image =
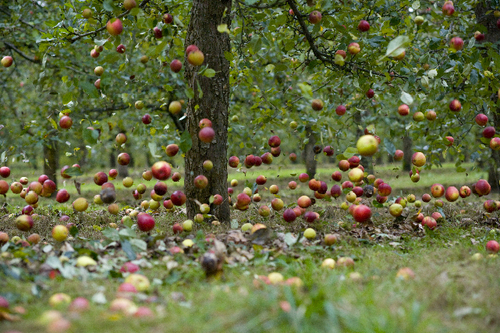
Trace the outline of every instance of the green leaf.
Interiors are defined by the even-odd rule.
[[[118,241],[120,240],[120,236],[119,235],[118,230],[117,230],[113,228],[107,228],[102,231],[103,236],[113,241]]]
[[[406,36],[398,36],[389,43],[386,52],[385,56],[380,57],[379,60],[380,61],[389,56],[396,56],[398,55],[406,49],[410,44],[410,38]]]
[[[79,87],[83,89],[86,94],[93,98],[98,98],[99,96],[99,94],[97,88],[91,83],[87,81],[83,80],[82,79],[79,83]]]
[[[105,0],[103,4],[103,8],[107,11],[112,12],[115,10],[115,7],[113,3],[113,0]]]
[[[90,144],[96,144],[99,136],[99,132],[97,131],[98,130],[85,128],[82,132],[82,136],[85,142],[89,143]]]
[[[130,239],[130,243],[133,249],[138,252],[141,251],[145,251],[147,250],[147,246],[146,242],[140,239],[134,238],[135,239]]]
[[[138,7],[133,8],[130,12],[130,15],[134,16],[138,15],[141,11],[142,10]]]
[[[230,31],[228,29],[227,24],[221,24],[217,26],[217,29],[219,33],[228,33],[229,35]]]
[[[156,155],[157,146],[156,142],[149,142],[148,145],[148,147],[152,156],[153,157],[157,158],[160,156]]]
[[[203,72],[203,74],[204,76],[210,78],[215,76],[216,72],[215,70],[208,68]]]
[[[358,153],[358,152],[357,148],[352,147],[348,147],[344,152],[343,154],[347,159],[353,156]]]
[[[237,229],[239,227],[238,220],[236,219],[232,219],[231,222],[231,228],[233,229]]]
[[[136,254],[132,248],[132,247],[131,243],[127,240],[122,240],[121,243],[122,249],[125,253],[127,256],[129,260],[135,260],[136,258]]]
[[[64,175],[65,174],[69,176],[79,176],[83,175],[83,173],[80,168],[76,167],[70,167],[64,171]]]
[[[414,101],[412,96],[404,91],[401,92],[401,96],[400,98],[402,102],[408,105],[412,105]]]
[[[124,228],[119,231],[119,235],[122,237],[134,238],[138,236],[137,235],[135,231],[129,228]]]
[[[181,134],[181,139],[179,147],[185,154],[192,146],[192,141],[190,133],[186,130]]]

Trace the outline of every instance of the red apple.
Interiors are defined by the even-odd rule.
[[[154,178],[158,179],[159,180],[166,180],[170,177],[171,173],[171,168],[169,164],[167,162],[163,161],[159,161],[159,162],[154,163],[151,169]]]
[[[64,129],[67,129],[71,128],[72,124],[73,124],[72,119],[68,116],[62,116],[59,122],[59,126]]]
[[[456,51],[458,51],[463,49],[464,41],[459,37],[453,37],[450,42],[450,46]]]
[[[102,172],[97,172],[94,176],[94,180],[95,184],[99,185],[100,186],[107,182],[108,181],[108,177],[106,173]]]
[[[239,158],[235,156],[231,156],[229,159],[228,163],[230,167],[235,168],[237,168],[240,162]]]
[[[201,141],[205,143],[209,143],[212,142],[215,137],[215,131],[210,127],[206,127],[204,128],[203,128],[199,131],[198,136]]]
[[[109,34],[115,36],[119,35],[123,31],[123,27],[122,23],[120,19],[114,18],[116,19],[109,20],[106,25],[106,28]]]
[[[116,51],[121,54],[125,53],[126,49],[126,47],[122,44],[121,44],[117,46]]]
[[[203,52],[199,50],[195,50],[195,51],[190,52],[187,57],[188,62],[192,65],[195,66],[199,66],[203,64],[204,60],[204,56]]]
[[[369,89],[366,93],[366,96],[369,98],[373,98],[375,94],[374,90],[373,89]]]
[[[310,13],[308,17],[309,22],[313,24],[316,24],[320,22],[322,18],[322,14],[318,11],[315,10]]]
[[[480,196],[489,194],[491,190],[491,186],[490,185],[486,180],[481,179],[477,181],[474,187],[477,192]]]
[[[449,105],[450,110],[454,112],[457,112],[461,110],[461,105],[460,101],[455,99],[456,100],[452,100]]]
[[[420,152],[417,152],[412,155],[412,164],[416,166],[416,167],[420,167],[424,166],[426,162],[426,158],[424,154]]]
[[[281,141],[279,137],[275,135],[273,136],[271,136],[268,141],[268,145],[271,147],[279,147],[281,143]]]
[[[165,152],[167,155],[167,156],[171,157],[175,156],[178,152],[179,150],[179,146],[176,144],[170,144],[166,147]]]
[[[343,105],[339,105],[336,109],[336,114],[340,116],[344,115],[346,112],[346,107]]]
[[[313,99],[311,102],[312,109],[316,111],[319,111],[323,109],[324,105],[323,101],[319,99]]]
[[[364,32],[368,31],[370,28],[370,23],[365,20],[361,20],[358,25],[358,27],[357,27],[359,31]]]
[[[350,54],[354,55],[360,52],[360,45],[357,43],[354,42],[349,44],[347,49]]]
[[[475,121],[479,126],[483,126],[487,124],[488,120],[488,117],[484,114],[480,113],[475,117]]]
[[[186,201],[186,196],[182,191],[176,190],[178,191],[174,191],[171,196],[170,199],[174,205],[178,206],[182,206]]]
[[[484,129],[482,135],[486,138],[492,138],[496,133],[495,128],[493,126],[489,126]]]
[[[283,214],[283,217],[285,221],[290,223],[294,221],[295,221],[296,217],[297,217],[293,209],[286,209]]]
[[[11,66],[13,63],[13,58],[10,56],[4,56],[1,61],[2,66],[6,67],[6,68]]]
[[[407,116],[409,114],[410,110],[409,106],[405,104],[403,104],[398,107],[398,111],[399,115],[403,116]]]
[[[4,178],[5,178],[9,177],[11,172],[9,168],[5,166],[0,168],[0,176]]]
[[[155,221],[153,217],[146,213],[140,213],[137,217],[137,225],[139,230],[145,232],[151,231],[155,226]]]
[[[371,217],[371,213],[372,215],[371,209],[367,206],[362,204],[356,206],[353,211],[353,217],[356,222],[361,222],[359,223],[367,222]]]
[[[123,165],[128,165],[130,162],[130,155],[127,153],[120,153],[117,158],[117,160],[118,164]]]
[[[494,253],[498,253],[500,249],[500,245],[497,241],[493,240],[491,240],[487,242],[486,246],[486,250],[489,252]]]
[[[163,15],[163,22],[166,24],[171,24],[173,21],[173,16],[169,13],[167,13]]]

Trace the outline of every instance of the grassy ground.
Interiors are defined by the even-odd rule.
[[[0,294],[11,302],[11,312],[21,320],[0,322],[0,331],[43,332],[54,328],[40,323],[41,314],[53,308],[48,304],[49,297],[60,291],[74,298],[80,296],[91,300],[90,310],[80,314],[73,313],[63,306],[57,309],[71,324],[70,332],[126,332],[137,330],[144,332],[221,332],[324,332],[497,332],[500,325],[500,259],[488,256],[483,246],[491,239],[500,240],[500,232],[497,214],[484,215],[477,199],[470,198],[454,204],[446,204],[442,211],[446,217],[435,231],[422,229],[410,219],[419,209],[409,206],[404,213],[407,218],[394,220],[383,207],[375,210],[373,226],[353,225],[351,217],[337,207],[339,203],[322,203],[312,209],[322,213],[320,221],[308,226],[301,219],[287,225],[279,216],[263,219],[253,210],[233,213],[232,226],[199,224],[190,232],[174,235],[171,226],[185,218],[180,211],[155,213],[157,228],[149,235],[142,234],[119,239],[119,243],[143,239],[148,245],[147,250],[136,250],[135,261],[152,284],[149,290],[135,296],[134,303],[153,309],[153,318],[134,318],[110,311],[110,304],[116,297],[118,287],[128,275],[118,272],[121,265],[128,260],[121,246],[113,245],[110,233],[98,231],[118,219],[94,205],[88,213],[75,215],[63,205],[42,205],[32,231],[42,235],[43,244],[26,248],[10,243],[2,248],[0,263]],[[212,245],[204,239],[216,236],[227,252],[221,274],[207,278],[199,259]],[[70,213],[72,221],[80,224],[78,236],[68,242],[73,249],[51,240],[50,231],[61,213]],[[475,181],[484,175],[469,173],[469,178],[454,176],[450,174],[426,172],[416,190],[422,192],[434,182],[457,186]],[[46,263],[63,255],[69,258],[67,265],[71,278],[50,277]],[[272,272],[279,272],[286,278],[299,277],[303,285],[298,287],[281,284],[268,285],[258,276],[266,276]],[[320,267],[324,258],[352,257],[355,262],[354,267],[327,269]],[[396,180],[397,173],[389,167],[377,174],[401,192],[407,185],[405,175]],[[246,222],[266,224],[270,232],[254,234],[235,232]],[[77,257],[86,254],[97,260],[97,268],[73,268]],[[13,227],[14,218],[6,215],[0,221],[0,231],[6,231],[11,235],[24,235]],[[270,171],[264,171],[269,179],[283,187],[288,181],[284,175],[295,170],[281,170],[279,179]],[[181,245],[185,238],[191,238],[196,244],[191,248],[184,248],[185,253],[172,255],[169,249]],[[311,242],[300,237],[305,227],[313,227],[319,236]],[[341,239],[333,246],[325,246],[322,241],[325,233],[334,233]],[[415,278],[406,280],[396,276],[399,269],[409,267],[415,274]],[[423,213],[429,214],[435,210],[432,203],[423,206]],[[286,193],[287,202],[296,197],[303,189],[292,194]],[[241,179],[237,191],[244,187],[240,172],[233,177]],[[472,256],[480,252],[484,258],[475,261]],[[328,175],[332,172],[327,168],[318,171]],[[269,201],[270,195],[263,192],[264,202]],[[16,206],[7,206],[7,211],[14,212]],[[253,180],[256,174],[246,176]]]

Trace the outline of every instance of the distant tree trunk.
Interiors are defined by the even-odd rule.
[[[493,10],[498,9],[494,7],[493,1],[480,1],[475,8],[477,23],[486,27],[487,29],[485,36],[484,42],[490,42],[494,44],[500,40],[500,29],[496,26],[498,18],[493,15]],[[496,192],[500,192],[500,187],[499,183],[500,177],[499,171],[500,165],[500,155],[498,151],[492,150],[489,164],[488,177],[488,181],[492,187],[492,190]],[[493,113],[493,123],[497,132],[500,131],[500,108],[497,108]],[[499,98],[497,94],[499,87],[497,86],[491,86],[489,87],[492,92],[491,98],[495,101]],[[485,13],[489,12],[489,14]]]
[[[87,149],[85,144],[83,143],[79,146],[80,150],[81,155],[82,154],[78,162],[78,163],[80,166],[80,167],[84,168],[87,163],[88,150]]]
[[[211,195],[218,194],[222,195],[225,200],[220,206],[212,205],[212,213],[222,222],[230,222],[230,209],[227,191],[227,139],[229,96],[230,92],[229,79],[230,64],[225,57],[225,52],[230,52],[230,39],[228,33],[220,33],[217,28],[221,24],[231,25],[231,0],[194,0],[192,5],[190,21],[186,36],[185,45],[195,44],[205,55],[204,64],[215,71],[215,76],[211,78],[198,75],[199,67],[194,67],[185,60],[185,78],[189,86],[194,92],[194,97],[188,101],[186,128],[192,138],[192,147],[187,151],[185,159],[185,193],[188,199],[186,203],[188,218],[193,218],[199,211],[198,204],[193,200],[195,199],[202,203],[208,203]],[[210,119],[215,133],[215,137],[211,143],[205,143],[198,139],[199,121],[204,118]],[[199,175],[206,175],[209,185],[202,190],[194,186],[194,178]],[[211,160],[214,168],[210,171],[205,171],[202,166],[204,160]]]
[[[314,178],[316,171],[317,166],[317,162],[315,158],[314,147],[316,143],[316,138],[313,131],[309,125],[307,125],[305,131],[306,129],[306,138],[310,141],[304,146],[303,157],[302,155],[306,168],[306,172],[310,178]]]
[[[43,145],[44,160],[43,169],[44,174],[48,176],[52,181],[57,184],[58,157],[57,141],[49,140]]]
[[[410,171],[412,167],[412,164],[411,159],[413,154],[412,147],[412,139],[407,135],[406,134],[403,138],[403,150],[404,154],[403,163],[403,170],[406,171]]]

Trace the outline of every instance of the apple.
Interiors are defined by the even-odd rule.
[[[117,158],[117,160],[118,164],[123,165],[128,165],[130,162],[130,155],[127,153],[120,153]]]
[[[16,227],[21,231],[30,231],[33,226],[34,225],[32,217],[29,215],[20,215],[20,216],[16,218]]]
[[[337,182],[341,181],[342,177],[342,173],[340,171],[337,171],[333,172],[331,176],[332,180],[336,181]]]
[[[424,22],[424,17],[420,16],[416,16],[414,19],[415,24],[418,25],[422,25]]]
[[[333,185],[330,191],[331,196],[335,198],[337,198],[342,194],[342,190],[340,186],[338,185]]]
[[[493,126],[489,126],[484,129],[482,133],[483,137],[488,138],[493,138],[496,133],[496,131],[494,127]]]
[[[273,147],[272,149],[271,147],[271,152],[272,156],[276,157],[280,156],[281,152],[281,148],[279,147]]]
[[[386,183],[381,183],[383,184],[378,185],[378,191],[381,196],[385,196],[386,197],[390,195],[392,191],[392,189],[390,185]]]
[[[133,285],[136,289],[136,290],[140,292],[144,292],[148,290],[150,288],[150,284],[149,280],[146,276],[139,274],[134,273],[125,278],[125,283],[129,283]]]
[[[311,102],[311,106],[313,110],[318,111],[322,110],[324,106],[324,104],[322,100],[320,99],[313,99]]]
[[[27,177],[21,177],[19,181],[22,185],[27,185],[29,181]]]
[[[94,82],[94,86],[99,90],[101,89],[101,81],[102,80],[98,79]]]
[[[116,36],[120,34],[123,30],[123,26],[121,20],[117,18],[111,20],[109,20],[106,25],[106,28],[109,34],[113,36]]]
[[[10,56],[4,56],[1,61],[2,66],[6,67],[6,68],[11,66],[13,62],[13,58]]]
[[[343,190],[348,188],[351,189],[354,187],[353,183],[349,181],[346,181],[342,183],[342,188]]]
[[[271,206],[275,211],[279,211],[284,208],[284,204],[282,200],[278,198],[276,198],[271,201]]]
[[[447,1],[443,4],[442,9],[442,13],[447,16],[452,16],[455,10],[452,1]]]
[[[403,104],[398,107],[398,111],[399,115],[403,116],[407,116],[409,114],[410,110],[409,106],[405,104]]]
[[[273,136],[271,136],[268,141],[268,145],[271,147],[279,147],[281,143],[281,141],[279,137],[275,135]]]
[[[463,49],[464,41],[459,37],[454,37],[450,40],[450,44],[451,48],[455,50],[456,51],[462,50]]]
[[[73,207],[76,211],[81,212],[85,211],[88,207],[88,203],[86,199],[84,198],[79,198],[75,200],[72,205]]]
[[[294,221],[297,217],[293,209],[286,209],[283,214],[283,217],[285,221],[290,223]]]
[[[349,168],[354,169],[352,168],[360,167],[364,172],[364,168],[361,166],[360,165],[360,158],[357,156],[352,156],[347,160],[349,163]]]
[[[484,126],[486,125],[488,121],[488,117],[484,114],[481,113],[477,115],[476,114],[475,121],[479,126]]]
[[[68,116],[63,116],[59,121],[59,126],[64,129],[68,129],[71,128],[72,124],[73,124],[72,119]]]
[[[303,183],[308,181],[309,179],[309,175],[306,173],[301,173],[299,176],[299,181]]]
[[[170,64],[170,68],[173,72],[177,73],[181,71],[182,67],[182,62],[177,59],[173,59]]]
[[[310,240],[315,239],[316,237],[316,232],[315,230],[311,228],[307,228],[304,232],[304,237]]]
[[[204,189],[208,184],[208,178],[203,175],[199,175],[195,177],[194,182],[195,187],[196,187],[199,189]]]
[[[477,181],[474,187],[477,192],[480,196],[489,194],[491,190],[491,186],[490,185],[486,180],[481,179]]]
[[[394,158],[395,161],[400,161],[402,160],[404,156],[404,152],[401,150],[396,150],[393,158]]]
[[[62,203],[67,202],[70,198],[70,196],[67,190],[66,189],[62,189],[60,190],[59,190],[56,196],[56,201],[60,203]]]
[[[488,200],[484,202],[483,206],[486,211],[490,213],[494,212],[495,211],[499,208],[497,204],[494,200]]]
[[[375,139],[373,135],[366,135],[362,136],[358,139],[357,144],[358,153],[363,156],[371,156],[375,154],[377,152],[378,148],[378,143],[376,139]]]
[[[395,277],[403,280],[407,280],[414,279],[415,277],[415,273],[410,268],[406,267],[399,269]]]
[[[480,41],[484,40],[485,39],[485,35],[482,33],[478,31],[477,30],[474,34],[474,36],[475,40],[479,42]]]
[[[445,139],[446,139],[445,144],[447,146],[452,146],[454,142],[454,138],[451,136],[446,136]]]
[[[360,52],[360,45],[357,43],[354,42],[349,44],[347,49],[350,54],[354,55]]]
[[[169,164],[167,162],[163,161],[159,161],[154,163],[151,169],[154,178],[158,179],[159,180],[166,180],[170,177],[171,173],[171,168]]]
[[[393,203],[389,208],[389,212],[392,216],[397,217],[401,216],[403,212],[403,207],[402,205],[398,203]]]
[[[325,146],[323,149],[323,153],[327,156],[333,156],[334,154],[334,149],[330,146]]]
[[[153,30],[153,34],[156,39],[161,39],[163,37],[162,30],[160,28],[156,27],[154,27]]]
[[[412,164],[416,166],[416,167],[420,167],[424,166],[426,162],[426,158],[424,154],[420,152],[417,152],[412,155]]]
[[[126,47],[122,44],[121,44],[116,47],[116,51],[121,54],[125,53],[126,49]]]
[[[272,164],[273,160],[273,157],[271,153],[269,152],[267,152],[262,155],[261,156],[260,158],[262,162],[263,163],[267,165],[268,165]],[[258,159],[256,165],[256,166],[260,165]]]
[[[179,150],[179,146],[176,144],[169,144],[165,149],[165,154],[166,152],[167,156],[171,157],[175,156],[178,152]]]
[[[106,173],[104,172],[97,172],[94,176],[94,182],[95,184],[100,186],[107,182],[108,182],[108,177]]]
[[[375,94],[374,90],[373,89],[369,89],[366,93],[366,96],[369,98],[373,98]]]
[[[69,231],[67,227],[63,225],[56,225],[52,230],[52,237],[57,241],[61,242],[65,240],[68,236],[69,235]]]
[[[159,181],[155,184],[154,189],[155,193],[160,196],[162,196],[166,194],[167,192],[167,185],[164,183],[160,181]]]
[[[500,246],[498,242],[494,240],[491,240],[487,242],[486,246],[486,250],[491,253],[498,253],[500,249]]]
[[[231,156],[228,161],[229,166],[233,168],[237,168],[240,162],[239,158],[235,156]]]
[[[365,20],[361,20],[358,25],[358,30],[362,32],[366,32],[369,31],[370,27],[370,23]]]
[[[461,110],[461,105],[460,101],[455,99],[456,100],[452,100],[449,105],[450,110],[454,112],[457,112]]]
[[[320,22],[322,18],[322,14],[318,11],[315,10],[310,13],[308,17],[309,22],[313,24],[316,24]]]
[[[169,13],[167,13],[163,15],[163,22],[166,24],[171,24],[173,21],[173,16]]]
[[[155,221],[153,217],[150,215],[146,213],[139,213],[137,217],[137,226],[139,230],[144,232],[148,232],[154,229],[155,225]]]
[[[371,214],[372,214],[371,210],[368,206],[361,204],[354,207],[353,214],[352,214],[355,221],[361,223],[366,222],[371,219]]]
[[[215,131],[210,127],[205,127],[200,130],[198,134],[198,138],[203,142],[205,143],[209,143],[213,141],[215,137]]]
[[[187,57],[188,62],[192,65],[195,66],[200,66],[203,64],[204,60],[204,56],[203,52],[199,50],[195,50],[195,51],[190,52]]]
[[[164,200],[163,202],[163,206],[168,210],[172,209],[174,206],[171,200],[169,198],[168,200]]]
[[[449,202],[453,202],[457,200],[458,199],[460,195],[459,190],[455,187],[453,186],[451,186],[447,188],[445,193],[445,197]]]
[[[491,139],[489,144],[491,149],[494,150],[500,150],[500,139],[499,137],[495,137]]]
[[[335,55],[339,55],[343,57],[343,59],[346,59],[347,55],[347,53],[343,50],[337,50],[335,53]]]
[[[418,111],[413,114],[413,120],[417,122],[423,121],[425,117],[425,116],[422,112]]]
[[[350,170],[348,174],[349,180],[356,183],[362,181],[364,177],[364,172],[359,168],[354,168]]]
[[[350,268],[354,267],[354,263],[355,264],[353,259],[349,257],[339,257],[337,261],[337,266],[341,267]]]
[[[186,196],[182,191],[176,190],[178,191],[174,191],[171,196],[170,199],[175,206],[182,206],[186,201]]]
[[[30,191],[26,194],[25,199],[26,203],[30,205],[33,205],[37,203],[39,198],[38,197],[37,193],[33,191]],[[3,182],[7,183],[4,181],[0,181],[0,188],[4,187],[3,186]],[[2,190],[0,190],[0,194],[6,194],[1,192],[3,192],[3,190]],[[8,183],[7,185],[7,190],[8,188]]]
[[[425,114],[425,118],[430,121],[431,121],[435,120],[437,116],[435,111],[431,110],[427,110]]]
[[[145,124],[147,125],[151,123],[152,121],[152,117],[148,114],[146,114],[142,116],[141,121]]]
[[[318,191],[319,190],[321,186],[321,182],[315,179],[311,179],[308,184],[310,190],[314,191]]]
[[[427,216],[425,217],[424,217],[421,223],[423,226],[427,226],[429,229],[433,230],[437,227],[437,223],[435,219],[433,217]]]
[[[124,0],[123,5],[123,6],[126,10],[130,10],[136,7],[137,5],[135,0]]]

